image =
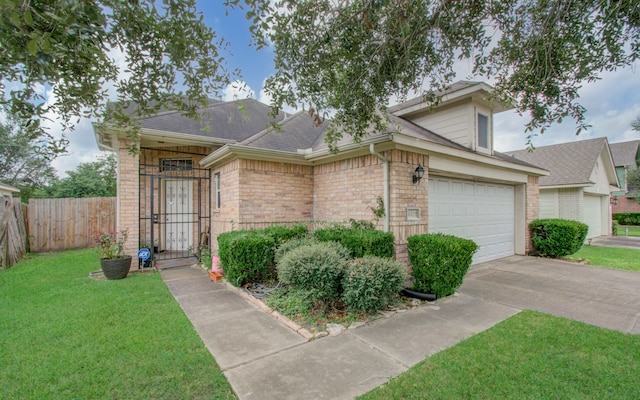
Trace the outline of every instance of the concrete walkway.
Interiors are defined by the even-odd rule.
[[[162,271],[161,275],[219,365],[240,399],[351,399],[380,385],[431,355],[490,327],[524,309],[532,309],[624,332],[640,333],[640,273],[610,270],[533,257],[512,256],[504,259],[474,266],[457,294],[401,313],[396,313],[335,336],[309,341],[222,283],[211,282],[204,270],[189,267]]]
[[[350,329],[338,336],[321,338],[309,341],[227,287],[225,283],[212,283],[203,269],[186,267],[160,271],[161,275],[219,365],[240,399],[351,399],[378,386],[429,356],[481,331],[485,330],[518,312],[515,308],[459,294],[427,305],[383,318],[355,329]]]

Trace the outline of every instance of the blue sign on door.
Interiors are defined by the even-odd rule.
[[[143,248],[138,251],[138,258],[142,260],[143,261],[145,261],[149,259],[151,255],[150,250],[145,248]]]

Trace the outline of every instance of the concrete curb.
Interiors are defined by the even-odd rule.
[[[244,290],[234,286],[225,279],[223,279],[223,283],[225,284],[227,289],[234,292],[270,315],[284,325],[307,340],[308,341],[314,340],[315,336],[306,329],[269,307],[263,302],[252,296]]]

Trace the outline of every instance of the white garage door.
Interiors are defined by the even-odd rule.
[[[602,217],[601,196],[585,195],[584,198],[584,211],[585,209],[584,218],[584,222],[590,227],[586,238],[591,238],[602,235]]]
[[[475,263],[501,258],[514,254],[515,232],[515,219],[514,215],[515,203],[513,186],[490,183],[476,182],[450,178],[430,177],[429,182],[428,200],[429,204],[429,229],[431,233],[439,232],[453,235],[473,240],[479,245],[479,249],[473,258]]]

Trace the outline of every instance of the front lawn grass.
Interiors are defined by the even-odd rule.
[[[586,261],[589,265],[600,266],[608,268],[635,271],[640,272],[640,250],[635,249],[610,247],[590,246],[583,246],[578,252],[570,256],[564,258],[574,261]]]
[[[235,399],[232,389],[203,343],[157,273],[131,274],[126,279],[114,281],[95,280],[88,277],[89,272],[100,269],[99,261],[93,249],[30,256],[11,269],[0,271],[0,399],[68,399],[72,398],[149,399]]]
[[[524,311],[486,331],[464,341],[427,359],[380,387],[358,398],[362,400],[383,399],[625,399],[640,399],[640,336],[622,333],[532,311]]]
[[[640,226],[628,225],[630,226],[620,225],[618,229],[618,235],[621,236],[640,236]]]

